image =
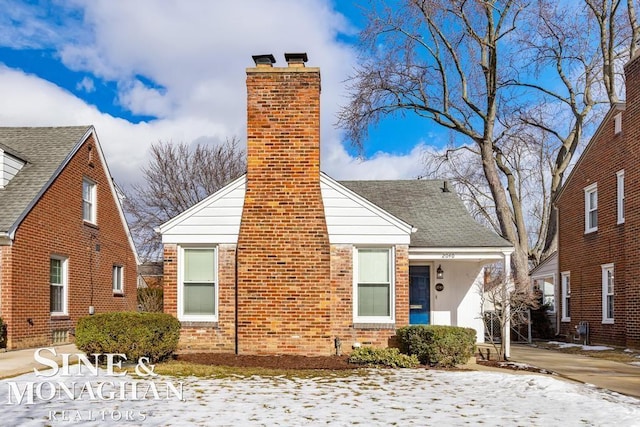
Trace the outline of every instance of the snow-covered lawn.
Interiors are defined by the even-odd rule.
[[[108,376],[102,371],[97,377],[86,373],[74,375],[77,369],[75,365],[68,376],[45,377],[28,374],[0,381],[0,424],[18,426],[64,425],[197,426],[294,425],[448,425],[608,425],[627,426],[640,425],[640,400],[578,384],[566,382],[549,376],[467,371],[399,370],[369,370],[344,376],[340,374],[311,378],[261,377],[216,379],[157,377]],[[71,399],[60,386],[58,381],[73,390],[73,381],[76,385],[75,399]],[[26,392],[30,383],[37,398],[29,405]],[[132,397],[132,384],[138,380],[136,401]],[[154,383],[158,395],[154,395],[150,382]],[[177,395],[182,386],[182,401]]]

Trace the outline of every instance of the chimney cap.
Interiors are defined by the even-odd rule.
[[[284,54],[286,62],[290,64],[293,63],[305,63],[309,60],[308,59],[306,51],[301,53],[286,53]]]
[[[275,57],[271,54],[264,54],[260,55],[253,55],[252,57],[254,61],[256,66],[267,66],[271,67],[276,62]]]

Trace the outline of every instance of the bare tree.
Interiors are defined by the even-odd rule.
[[[638,36],[633,1],[627,1],[628,24],[622,17],[624,6],[620,0],[586,0],[580,5],[541,0],[526,3],[519,0],[404,0],[399,6],[372,11],[368,25],[362,34],[362,47],[366,58],[351,79],[351,100],[339,113],[339,122],[355,145],[361,147],[369,127],[388,115],[411,112],[452,131],[452,142],[445,152],[427,152],[427,174],[439,174],[455,181],[472,212],[514,245],[513,267],[515,281],[526,281],[530,261],[536,264],[555,250],[557,230],[556,217],[552,204],[575,154],[608,105],[617,102],[621,87],[620,63],[625,61]]]
[[[224,144],[217,146],[198,144],[192,147],[184,143],[176,144],[161,141],[151,146],[149,165],[142,170],[145,182],[134,186],[127,192],[124,205],[125,211],[129,220],[132,233],[142,259],[149,260],[156,260],[161,255],[161,245],[160,236],[153,230],[159,225],[174,217],[215,192],[246,171],[245,155],[236,138],[226,140]]]

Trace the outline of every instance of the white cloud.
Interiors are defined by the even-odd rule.
[[[49,43],[55,47],[63,63],[71,69],[90,74],[100,79],[117,83],[117,99],[123,106],[136,114],[156,116],[156,120],[136,124],[102,113],[65,90],[35,76],[0,67],[0,126],[94,124],[115,178],[122,184],[136,180],[150,144],[159,141],[190,142],[199,138],[216,142],[234,136],[244,139],[246,132],[246,107],[245,68],[253,65],[251,54],[273,53],[282,67],[284,52],[309,52],[309,66],[320,66],[322,75],[322,169],[336,179],[413,178],[423,170],[419,145],[408,155],[377,154],[364,162],[349,155],[341,143],[341,134],[334,126],[337,109],[346,99],[344,80],[353,68],[356,56],[351,47],[336,41],[338,33],[354,31],[343,17],[330,9],[330,2],[318,0],[300,1],[288,0],[207,1],[153,0],[124,1],[102,0],[77,0],[72,4],[82,10],[64,15],[83,19],[63,28],[44,21],[41,12],[27,10],[22,13],[21,36],[32,45],[41,44],[34,29],[41,28],[42,38],[54,30],[59,32]],[[79,87],[89,92],[93,80],[83,80]]]
[[[95,90],[95,85],[93,79],[90,78],[85,76],[76,86],[76,89],[88,93],[94,92]]]

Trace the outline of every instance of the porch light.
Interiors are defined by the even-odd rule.
[[[444,272],[440,265],[439,265],[436,271],[436,278],[439,279],[443,279],[444,277]]]

